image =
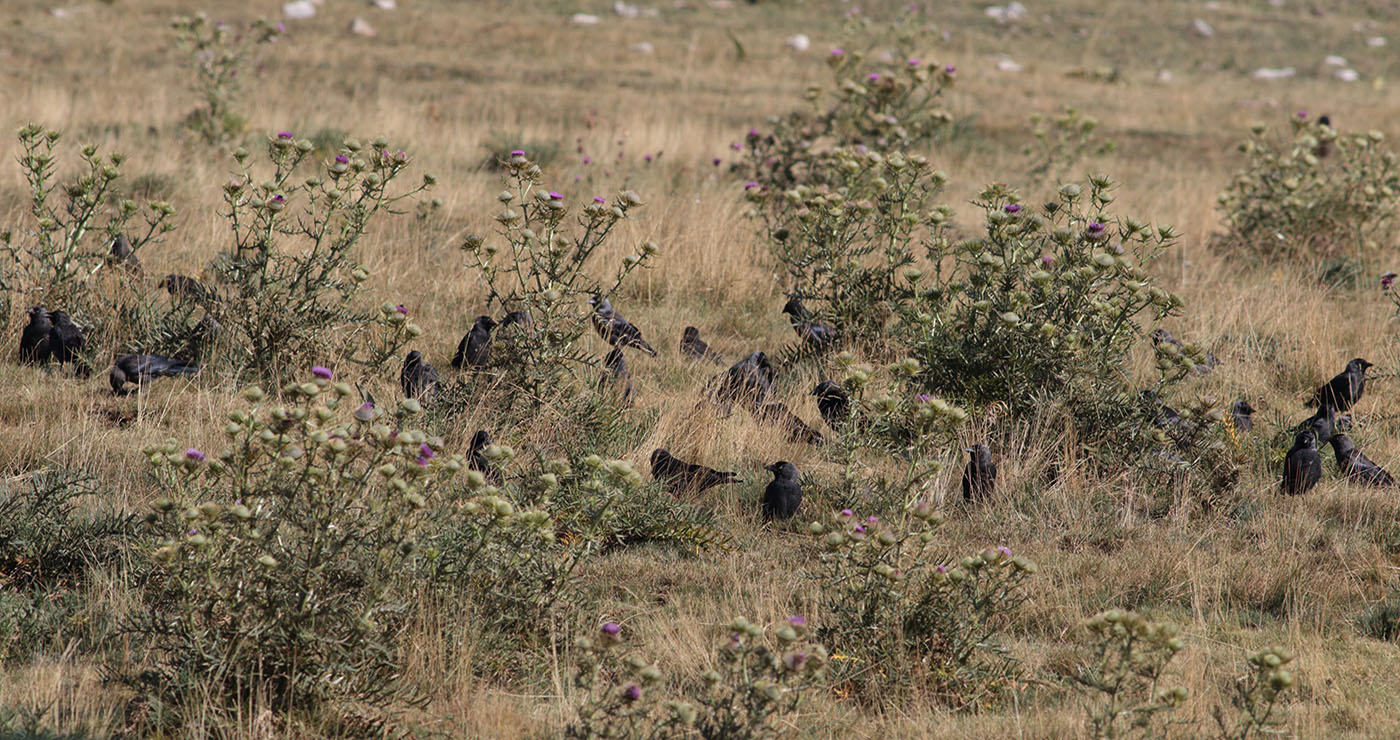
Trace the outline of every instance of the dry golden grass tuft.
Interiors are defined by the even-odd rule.
[[[960,66],[951,106],[969,130],[928,153],[952,177],[948,197],[961,218],[984,181],[1023,181],[1027,114],[1073,105],[1099,118],[1118,152],[1084,164],[1119,180],[1119,211],[1178,227],[1184,246],[1162,268],[1189,305],[1174,333],[1205,344],[1226,363],[1193,391],[1254,402],[1258,427],[1245,441],[1253,463],[1230,498],[1236,510],[1201,514],[1184,493],[1168,518],[1146,517],[1143,490],[1069,466],[1052,486],[1041,475],[1068,443],[1055,428],[1028,429],[1018,444],[997,451],[1004,473],[997,499],[973,511],[957,506],[958,455],[937,482],[950,516],[939,532],[950,556],[1004,543],[1041,564],[1032,600],[1010,631],[1012,651],[1041,679],[1072,669],[1071,632],[1088,615],[1112,606],[1145,609],[1183,626],[1188,645],[1174,673],[1192,693],[1184,714],[1203,723],[1251,649],[1280,642],[1299,656],[1288,731],[1294,737],[1394,737],[1400,734],[1400,700],[1392,672],[1400,647],[1363,636],[1357,618],[1395,590],[1400,559],[1400,499],[1328,478],[1312,495],[1292,500],[1274,494],[1284,428],[1303,416],[1301,398],[1355,355],[1395,369],[1394,315],[1387,300],[1368,288],[1327,291],[1291,265],[1245,265],[1205,247],[1218,222],[1214,198],[1238,163],[1232,147],[1253,120],[1280,121],[1297,109],[1329,113],[1342,128],[1394,130],[1400,100],[1384,83],[1400,75],[1397,57],[1362,42],[1396,26],[1393,3],[1337,2],[1316,19],[1301,5],[1227,1],[1208,11],[1188,2],[1113,4],[1073,0],[1031,4],[1034,20],[1004,28],[983,17],[979,3],[938,4],[923,17],[950,33],[928,56]],[[799,535],[761,530],[755,513],[769,461],[788,458],[810,475],[835,472],[813,450],[779,441],[741,412],[723,420],[693,411],[698,388],[715,370],[681,364],[674,348],[684,326],[693,325],[729,359],[789,342],[780,291],[729,175],[711,164],[751,124],[798,104],[805,85],[825,79],[821,51],[839,42],[844,2],[662,3],[657,18],[617,19],[604,2],[402,0],[396,12],[329,0],[313,20],[297,22],[244,84],[251,133],[332,130],[402,142],[421,168],[437,173],[443,209],[427,227],[408,217],[380,224],[363,245],[373,300],[403,302],[427,332],[417,345],[441,370],[484,300],[456,246],[464,233],[487,230],[498,177],[482,167],[490,144],[533,142],[556,153],[546,168],[552,186],[574,200],[631,187],[648,202],[601,259],[611,265],[645,238],[662,244],[660,265],[629,285],[618,304],[661,352],[660,360],[634,360],[641,414],[657,419],[629,459],[642,468],[654,446],[741,473],[747,482],[705,494],[732,537],[730,548],[688,559],[665,551],[620,551],[586,564],[583,590],[598,612],[571,616],[581,624],[609,618],[625,625],[638,650],[687,680],[708,665],[723,624],[738,614],[769,625],[813,602],[799,567],[812,555]],[[141,255],[147,274],[199,273],[224,242],[218,187],[229,170],[227,159],[180,134],[178,122],[195,105],[166,23],[192,3],[148,0],[80,4],[59,18],[38,0],[7,0],[0,34],[0,132],[34,121],[64,130],[68,147],[87,141],[128,154],[127,174],[162,176],[178,212],[179,231]],[[219,449],[222,414],[236,399],[226,380],[210,376],[159,382],[135,398],[113,399],[100,375],[85,383],[7,364],[0,364],[0,473],[12,479],[48,466],[84,467],[106,478],[124,507],[140,512],[159,495],[143,471],[141,445],[173,436],[202,449]],[[558,651],[529,666],[537,674],[510,686],[473,678],[471,656],[443,649],[472,642],[446,615],[454,605],[426,604],[406,662],[432,696],[421,723],[453,735],[499,738],[551,736],[572,714],[567,662]],[[920,705],[872,715],[830,696],[815,698],[799,717],[810,737],[1065,737],[1083,734],[1082,714],[1074,694],[1049,682],[999,711],[959,715]],[[101,681],[90,657],[70,651],[0,672],[0,706],[46,708],[51,729],[104,735],[124,727],[124,694]],[[1370,458],[1400,467],[1400,426],[1390,408],[1397,380],[1376,380],[1357,412],[1359,441]],[[0,221],[4,229],[20,229],[26,212],[14,138],[0,136]],[[1325,54],[1346,55],[1367,80],[1347,86],[1312,72]],[[819,420],[807,378],[784,386],[788,402],[804,420]],[[522,449],[553,434],[545,421],[496,436]],[[1302,77],[1282,84],[1253,81],[1250,69],[1299,65]],[[210,2],[211,16],[243,21],[255,11],[242,2]],[[110,582],[93,608],[125,609],[127,584]],[[444,435],[459,448],[486,416],[480,409]],[[1067,73],[1101,66],[1118,70],[1123,81],[1109,85]],[[380,32],[370,40],[344,31],[353,15],[366,16]],[[792,54],[781,41],[796,31],[813,36],[813,52]],[[1207,12],[1217,37],[1193,39],[1187,24]],[[23,307],[15,306],[0,341],[15,346]],[[1026,66],[1021,73],[997,72],[993,56],[1005,52]],[[252,720],[230,737],[273,736],[266,724]],[[577,9],[602,14],[598,27],[568,25]],[[879,16],[906,2],[867,2],[865,11]],[[655,45],[651,56],[627,50],[642,39]],[[381,398],[398,397],[387,381],[372,390]]]

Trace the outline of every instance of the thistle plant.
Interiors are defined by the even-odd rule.
[[[1250,137],[1239,146],[1246,160],[1218,200],[1226,231],[1213,240],[1218,249],[1268,260],[1280,258],[1302,261],[1340,258],[1363,259],[1393,242],[1400,199],[1400,164],[1395,153],[1386,146],[1382,132],[1345,134],[1301,111],[1282,132],[1258,123],[1252,127]]]
[[[242,135],[248,122],[236,111],[241,79],[262,48],[276,41],[283,31],[282,24],[271,24],[262,18],[240,29],[221,21],[212,21],[202,12],[192,16],[179,17],[172,21],[176,46],[186,57],[196,76],[191,86],[204,104],[185,117],[184,125],[210,144],[219,144]]]
[[[660,250],[654,242],[647,241],[625,257],[607,281],[591,275],[598,251],[609,241],[617,225],[643,204],[640,196],[630,190],[619,193],[611,200],[597,195],[577,209],[573,217],[564,196],[543,186],[544,171],[521,150],[514,150],[505,161],[507,187],[497,197],[502,209],[494,215],[500,242],[475,234],[467,236],[461,245],[469,260],[469,268],[479,273],[487,291],[487,304],[524,317],[502,331],[500,370],[511,393],[510,402],[535,410],[562,395],[571,395],[585,382],[594,383],[601,358],[584,345],[592,314],[589,298],[613,296],[636,270],[647,266]]]
[[[1187,690],[1181,687],[1166,688],[1166,672],[1171,660],[1186,646],[1173,625],[1155,621],[1134,612],[1114,609],[1100,613],[1082,626],[1085,653],[1083,663],[1071,679],[1085,691],[1089,733],[1092,738],[1108,740],[1127,737],[1164,738],[1173,722],[1171,714],[1187,700]]]
[[[573,687],[583,695],[576,720],[567,727],[565,737],[581,739],[604,738],[650,739],[655,738],[702,738],[706,740],[757,740],[780,737],[780,722],[797,711],[807,691],[822,686],[828,655],[823,647],[808,640],[806,619],[795,615],[766,638],[765,630],[743,618],[736,618],[727,626],[728,638],[716,649],[716,667],[701,674],[702,688],[677,699],[665,699],[664,675],[657,666],[636,655],[622,656],[622,628],[614,622],[604,623],[595,636],[577,640],[577,668]]]
[[[1231,704],[1236,713],[1231,718],[1223,707],[1214,707],[1213,716],[1224,740],[1246,740],[1280,734],[1285,723],[1281,705],[1283,697],[1294,684],[1292,673],[1285,667],[1294,660],[1294,656],[1282,646],[1273,646],[1251,653],[1246,662],[1246,674],[1232,682]]]
[[[383,215],[401,214],[403,204],[436,184],[435,176],[425,173],[418,185],[400,188],[398,182],[409,170],[410,156],[381,137],[367,147],[352,139],[333,157],[312,167],[313,143],[283,132],[268,138],[265,154],[272,171],[264,178],[255,172],[255,156],[241,148],[233,154],[240,171],[222,187],[233,244],[214,264],[214,271],[229,289],[215,317],[234,335],[232,365],[243,375],[277,382],[295,370],[288,358],[333,358],[339,348],[369,345],[367,354],[353,351],[343,356],[370,374],[383,372],[389,357],[420,330],[382,310],[376,314],[357,305],[355,299],[369,272],[356,262],[356,248],[373,221]],[[378,334],[380,341],[366,340],[365,333]]]
[[[415,688],[405,682],[399,647],[417,585],[409,575],[431,513],[448,504],[450,478],[464,467],[461,457],[442,453],[441,442],[407,427],[420,408],[415,400],[405,400],[393,414],[358,401],[350,385],[333,381],[329,369],[316,367],[311,380],[283,388],[284,406],[253,386],[243,392],[251,408],[229,412],[227,449],[215,456],[171,441],[145,448],[153,472],[168,494],[148,517],[150,538],[138,548],[148,567],[142,603],[127,628],[143,644],[144,663],[122,672],[156,711],[156,722],[170,727],[189,723],[213,711],[225,721],[251,706],[270,710],[286,721],[374,727],[387,720],[385,713],[416,701]]]
[[[135,291],[107,291],[104,282],[109,278],[123,284],[132,279],[127,271],[108,269],[111,241],[118,235],[126,236],[133,255],[175,228],[171,220],[175,209],[165,201],[152,201],[142,204],[120,196],[118,185],[126,157],[116,152],[103,156],[95,144],[84,145],[79,152],[80,164],[77,173],[66,177],[59,174],[61,132],[30,123],[19,131],[21,171],[28,187],[28,210],[32,223],[27,229],[0,232],[0,307],[7,315],[16,302],[62,308],[92,328],[88,335],[94,344],[103,342],[113,330],[110,319],[121,299],[113,294],[129,295]]]
[[[1030,161],[1027,173],[1033,182],[1063,182],[1087,156],[1107,154],[1117,147],[1111,140],[1101,140],[1097,133],[1099,122],[1095,117],[1085,115],[1073,107],[1064,107],[1060,115],[1047,120],[1041,113],[1032,114],[1029,119],[1033,140],[1026,148],[1025,152]]]
[[[827,524],[813,523],[809,531],[821,539],[823,548],[816,574],[824,622],[817,636],[833,650],[832,678],[865,701],[878,705],[922,689],[938,702],[960,710],[994,704],[1020,676],[1019,664],[994,640],[999,630],[1027,598],[1023,582],[1038,571],[1037,565],[1005,548],[990,549],[948,564],[934,552],[934,530],[942,519],[922,501],[895,518],[861,517],[846,509]]]

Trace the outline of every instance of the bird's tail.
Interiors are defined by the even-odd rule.
[[[199,366],[179,363],[174,363],[166,370],[170,375],[183,374],[196,374],[199,370]]]
[[[654,357],[658,356],[656,350],[643,340],[639,339],[637,341],[637,347],[651,356]]]

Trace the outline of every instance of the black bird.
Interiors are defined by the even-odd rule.
[[[91,374],[91,368],[81,354],[85,344],[85,339],[80,328],[73,323],[65,311],[57,310],[51,313],[50,349],[52,356],[59,364],[72,363],[77,370],[78,374],[85,377]]]
[[[1305,429],[1297,433],[1293,447],[1288,451],[1284,463],[1282,479],[1282,489],[1285,494],[1298,495],[1306,493],[1321,479],[1321,460],[1317,449],[1316,434],[1310,429]]]
[[[406,397],[418,399],[424,401],[431,401],[440,391],[440,380],[437,371],[424,361],[420,352],[415,350],[408,353],[405,359],[401,374],[401,386]]]
[[[499,326],[503,328],[514,325],[517,325],[528,328],[533,326],[533,319],[529,312],[525,310],[508,311],[499,322]]]
[[[193,374],[198,371],[198,367],[157,355],[145,354],[126,354],[116,358],[114,365],[109,374],[109,381],[115,395],[126,395],[132,392],[126,389],[127,382],[135,383],[138,391],[142,385],[154,377],[169,377],[182,374]]]
[[[825,379],[818,384],[811,393],[817,397],[817,406],[822,417],[827,424],[834,429],[849,417],[850,409],[850,398],[838,383]]]
[[[682,356],[692,360],[704,360],[711,361],[717,364],[723,364],[723,358],[716,353],[700,338],[698,328],[691,326],[686,326],[679,346]]]
[[[1314,415],[1300,424],[1298,431],[1308,429],[1312,431],[1318,444],[1327,444],[1338,430],[1338,420],[1335,410],[1330,404],[1325,403],[1317,409]]]
[[[1171,407],[1164,405],[1159,394],[1151,390],[1144,390],[1138,395],[1151,419],[1152,424],[1156,427],[1166,429],[1180,424],[1182,420],[1179,413]]]
[[[722,472],[702,465],[689,463],[674,457],[666,449],[658,448],[650,456],[652,477],[659,481],[664,481],[668,490],[675,494],[684,492],[697,493],[716,486],[742,482],[736,472]]]
[[[965,468],[961,482],[964,499],[969,502],[983,500],[994,490],[997,473],[997,465],[993,462],[989,448],[984,444],[978,443],[965,450],[970,456],[970,460]]]
[[[1325,158],[1330,154],[1332,142],[1329,140],[1321,140],[1313,150],[1313,154],[1319,158]],[[1330,128],[1331,126],[1330,116],[1325,114],[1317,118],[1317,124]]]
[[[473,326],[462,339],[451,362],[452,367],[460,369],[488,364],[492,339],[491,331],[498,325],[495,319],[487,315],[476,316]]]
[[[214,294],[196,279],[181,274],[169,274],[160,281],[158,286],[165,289],[170,295],[178,300],[187,300],[207,306],[217,302]]]
[[[787,433],[789,441],[803,443],[819,446],[825,443],[824,437],[816,430],[807,424],[784,404],[780,402],[774,402],[759,406],[754,415],[761,421],[776,426],[781,426]]]
[[[796,297],[786,303],[782,311],[794,319],[792,326],[799,337],[813,349],[821,350],[829,347],[834,344],[836,337],[835,329],[828,324],[814,320],[813,314]]]
[[[593,325],[601,337],[608,343],[616,347],[635,347],[654,357],[658,354],[642,337],[640,330],[616,312],[607,298],[596,296],[588,301],[594,308]]]
[[[1241,399],[1233,403],[1231,411],[1232,420],[1237,431],[1244,432],[1252,430],[1253,426],[1252,414],[1254,413],[1254,408],[1250,405],[1248,401]]]
[[[772,472],[774,476],[765,489],[762,504],[762,515],[765,522],[774,519],[785,520],[795,515],[802,501],[802,492],[797,468],[790,462],[780,461],[766,466],[765,469]]]
[[[1393,477],[1358,450],[1349,436],[1344,433],[1337,433],[1330,441],[1333,447],[1338,466],[1346,477],[1354,482],[1381,487],[1392,487],[1396,485]]]
[[[138,276],[142,275],[143,271],[140,263],[124,234],[118,234],[111,243],[107,260],[108,265],[125,267]]]
[[[605,369],[599,380],[599,387],[605,389],[610,387],[620,394],[624,404],[630,404],[634,393],[634,386],[622,352],[620,348],[614,347],[603,360]]]
[[[1318,406],[1324,403],[1329,403],[1340,413],[1346,413],[1361,399],[1365,385],[1365,371],[1374,364],[1360,358],[1355,358],[1347,363],[1346,369],[1316,391],[1306,404],[1310,406]]]
[[[52,324],[49,313],[41,306],[32,306],[26,311],[30,319],[22,332],[19,348],[19,361],[28,364],[45,364],[50,358],[52,351]]]
[[[1155,347],[1165,343],[1170,345],[1185,353],[1186,345],[1177,339],[1166,330],[1159,328],[1150,333],[1150,337]],[[1213,354],[1208,352],[1203,356],[1206,362],[1195,364],[1193,372],[1202,375],[1209,374],[1213,368],[1222,364]]]
[[[714,399],[728,409],[736,402],[743,402],[749,409],[759,409],[773,392],[773,368],[766,354],[761,351],[754,351],[747,357],[731,366],[728,370],[712,379],[710,385]]]
[[[481,472],[487,482],[498,487],[502,485],[503,477],[501,469],[490,461],[485,454],[485,449],[494,443],[486,430],[478,430],[474,435],[469,446],[467,460],[468,468]]]

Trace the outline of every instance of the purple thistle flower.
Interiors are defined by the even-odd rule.
[[[946,566],[940,564],[936,566],[937,572],[942,573],[948,572]]]
[[[866,527],[859,525],[853,528],[855,532],[862,534],[866,533]]]
[[[416,460],[417,465],[421,467],[426,467],[429,463],[429,459],[420,455]]]
[[[342,164],[349,164],[349,158],[344,155],[337,155],[335,158],[335,162]]]
[[[192,535],[198,534],[198,530],[194,528],[191,528],[187,530],[187,534]]]
[[[564,196],[562,194],[555,192],[551,191],[548,193],[550,200],[563,200]]]
[[[995,549],[1002,554],[1007,557],[1012,557],[1012,551],[1008,547],[1004,546],[1000,546]]]
[[[586,155],[582,157],[581,161],[583,165],[588,165],[592,163],[592,158]]]
[[[333,379],[333,372],[329,369],[323,366],[317,365],[312,368],[312,372],[316,377],[328,380]]]
[[[597,203],[602,204],[606,202],[606,198],[602,196],[593,196],[593,202]]]
[[[956,73],[956,66],[951,64],[944,66],[944,72],[950,75]]]
[[[279,33],[285,31],[285,24],[281,22],[277,23],[275,28]]]
[[[929,394],[919,394],[916,396],[916,400],[921,403],[927,403],[931,401],[933,397]]]
[[[843,509],[841,512],[841,516],[846,517],[850,517],[854,516],[854,512],[850,509]]]
[[[286,131],[277,133],[277,139],[288,140],[293,139],[294,135],[290,132],[284,132]]]
[[[722,160],[718,157],[716,157],[712,159],[712,164],[716,167],[720,166]]]
[[[1052,264],[1056,260],[1051,254],[1047,254],[1041,257],[1041,261],[1043,265],[1048,266]]]
[[[1021,204],[1012,203],[1008,204],[1004,208],[1004,212],[1012,214],[1018,213],[1022,208]]]
[[[748,136],[756,138],[760,136],[759,131],[755,128],[751,127],[748,131]]]
[[[642,692],[640,687],[635,684],[629,684],[624,690],[624,697],[629,701],[633,702],[640,699]]]
[[[1301,119],[1307,118],[1308,114],[1307,110],[1298,110],[1297,113],[1297,117]]]
[[[748,181],[744,186],[744,190],[747,191],[755,188],[759,188],[760,186],[757,182],[753,181]]]
[[[523,157],[526,154],[524,150],[518,149],[514,150],[510,153],[512,157],[519,156]]]
[[[402,314],[407,315],[408,311],[404,305],[401,304],[396,306],[397,311]]]
[[[867,80],[871,82],[877,82],[881,79],[879,73],[872,72],[868,75]]]
[[[424,458],[431,459],[436,457],[435,453],[427,443],[422,443],[420,446],[420,459]]]
[[[743,147],[737,142],[731,142],[730,148],[736,151],[740,151]]]
[[[795,627],[806,627],[806,621],[804,617],[799,615],[793,615],[789,617],[789,624]]]
[[[190,448],[185,451],[186,458],[197,462],[204,462],[207,456],[199,450],[194,448]]]
[[[872,515],[867,518],[866,523],[872,525],[879,523],[879,517]]]
[[[845,54],[844,50],[838,47],[839,48],[832,48],[830,51],[830,56],[839,58],[844,56]]]
[[[651,163],[653,160],[653,154],[649,153],[645,153],[643,158],[647,163]]]
[[[907,62],[908,66],[912,68],[913,67],[917,67],[921,64],[921,60],[914,58],[910,58]]]
[[[600,629],[603,634],[610,636],[617,636],[620,632],[620,626],[614,622],[607,622],[602,625]]]
[[[1090,222],[1087,227],[1088,232],[1092,234],[1097,234],[1101,233],[1104,229],[1104,224],[1097,222]]]
[[[274,196],[271,200],[276,203],[280,204],[285,203],[285,197],[281,194]]]

